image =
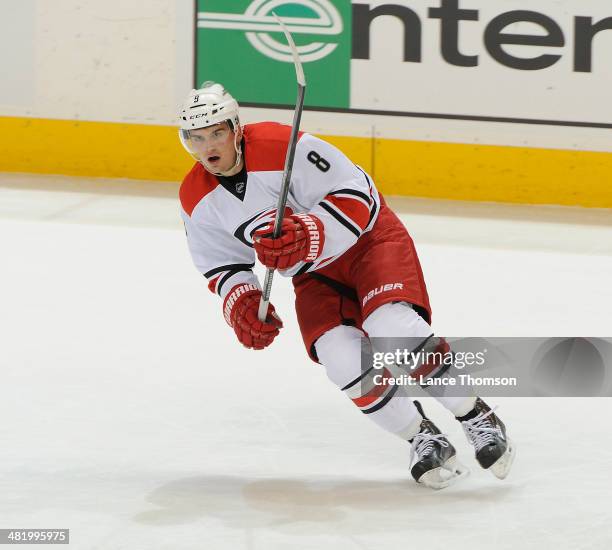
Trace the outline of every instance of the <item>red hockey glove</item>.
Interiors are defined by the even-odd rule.
[[[324,245],[324,227],[322,222],[316,215],[303,213],[305,214],[296,214],[283,218],[281,228],[281,236],[277,239],[272,239],[272,233],[274,224],[272,223],[254,233],[254,248],[261,263],[267,267],[279,269],[289,269],[301,261],[313,262],[320,256]]]
[[[245,347],[255,349],[263,349],[269,345],[279,333],[279,329],[283,327],[282,322],[276,313],[273,305],[269,303],[267,319],[265,323],[259,321],[258,316],[259,301],[262,293],[254,284],[239,284],[232,288],[225,298],[223,306],[224,317],[227,322],[234,330],[239,340]]]

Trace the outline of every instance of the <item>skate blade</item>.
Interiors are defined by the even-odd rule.
[[[419,478],[418,482],[430,488],[438,490],[451,486],[461,479],[469,475],[469,469],[457,460],[456,455],[447,460],[441,467],[433,469],[425,473]]]
[[[499,479],[505,479],[509,472],[513,463],[515,456],[515,446],[513,442],[509,439],[507,440],[508,445],[505,453],[489,468],[492,473]]]

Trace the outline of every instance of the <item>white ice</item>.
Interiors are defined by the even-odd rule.
[[[408,471],[409,446],[375,427],[328,381],[322,368],[308,360],[296,325],[290,281],[276,277],[272,299],[287,325],[273,346],[259,353],[241,348],[221,317],[221,307],[191,263],[179,218],[175,186],[169,184],[93,181],[46,176],[0,175],[0,528],[71,528],[71,548],[80,550],[325,549],[602,549],[612,548],[612,448],[609,399],[506,398],[495,401],[519,449],[513,470],[505,482],[478,468],[457,422],[435,402],[424,400],[431,417],[449,434],[473,475],[458,485],[438,493],[414,484]],[[452,336],[612,336],[612,216],[611,211],[450,203],[405,199],[393,201],[417,243],[430,293],[437,333]]]

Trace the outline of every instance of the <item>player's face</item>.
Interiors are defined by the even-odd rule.
[[[197,156],[202,162],[207,170],[214,173],[224,173],[233,171],[236,161],[235,139],[240,139],[226,122],[209,127],[189,131],[190,139],[193,149]]]

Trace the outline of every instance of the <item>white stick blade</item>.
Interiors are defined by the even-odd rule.
[[[299,54],[296,47],[292,37],[287,27],[276,13],[272,11],[272,13],[281,27],[285,35],[291,49],[294,60],[295,67],[297,80],[300,86],[305,87],[306,83],[305,77]]]

